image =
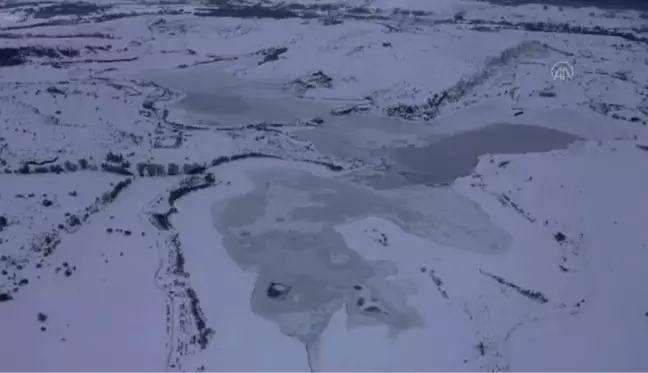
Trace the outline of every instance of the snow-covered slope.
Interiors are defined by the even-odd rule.
[[[473,1],[354,1],[248,2],[233,0],[183,3],[49,2],[8,2],[0,4],[0,341],[1,370],[323,371],[538,370],[647,370],[644,346],[648,345],[648,237],[643,227],[648,219],[648,60],[646,14],[639,11],[530,5],[508,7]],[[551,75],[556,62],[570,62],[575,76],[562,82]],[[441,170],[452,178],[426,174],[426,170]]]

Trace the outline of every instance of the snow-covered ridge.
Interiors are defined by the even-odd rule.
[[[639,81],[628,82],[632,75],[643,76],[645,39],[640,30],[623,17],[617,18],[624,27],[606,27],[593,16],[574,17],[578,20],[593,20],[595,26],[564,23],[551,20],[530,23],[527,16],[521,23],[513,17],[471,17],[469,12],[461,12],[446,17],[427,12],[405,15],[393,10],[374,9],[382,15],[376,19],[356,17],[357,12],[342,9],[333,13],[323,4],[314,18],[296,13],[305,7],[280,5],[293,13],[256,19],[257,14],[241,15],[242,19],[226,14],[229,8],[254,9],[270,5],[241,5],[225,3],[199,12],[221,11],[214,20],[188,15],[163,15],[192,12],[185,6],[146,7],[147,15],[137,15],[139,11],[126,12],[120,7],[81,17],[64,16],[73,26],[58,26],[60,20],[37,23],[48,27],[14,29],[5,33],[5,43],[12,43],[3,53],[5,65],[18,64],[32,57],[63,55],[54,64],[104,63],[139,60],[146,66],[170,66],[185,67],[200,63],[238,60],[237,74],[252,77],[264,77],[286,82],[320,70],[334,80],[324,89],[311,90],[310,95],[369,99],[370,106],[378,104],[385,114],[419,119],[434,118],[440,106],[453,106],[458,95],[464,103],[484,99],[480,86],[492,96],[514,94],[517,102],[544,90],[566,89],[575,85],[552,87],[550,74],[541,74],[559,60],[569,60],[578,71],[578,93],[569,100],[598,110],[601,105],[609,106],[604,111],[629,120],[641,119],[642,105],[607,101],[595,87],[601,86],[616,87],[612,97],[619,97],[618,91],[644,91]],[[274,63],[270,64],[245,63],[246,57],[256,53],[271,53]],[[363,44],[353,41],[357,32],[367,35]],[[438,74],[422,74],[421,71],[444,71],[447,81]],[[506,39],[499,36],[506,30],[519,30]],[[115,11],[115,21],[104,17],[107,11]],[[497,92],[493,92],[493,75],[498,75]],[[518,91],[520,86],[536,88],[530,92]],[[593,46],[589,43],[595,36],[602,45]],[[381,65],[362,63],[380,58]],[[401,69],[403,61],[416,68]],[[165,60],[149,58],[164,53]],[[33,49],[34,43],[51,49]],[[525,58],[529,51],[536,54],[531,59]],[[604,57],[611,52],[619,56],[612,58]],[[450,37],[438,39],[436,32]],[[379,74],[387,67],[391,74]],[[213,41],[213,33],[221,37]],[[443,50],[443,58],[439,58],[439,50]],[[546,55],[538,61],[538,53]],[[373,80],[370,88],[365,82]],[[468,53],[464,45],[471,45]],[[347,63],[352,55],[354,63]],[[326,61],[326,69],[319,61]],[[504,8],[511,11],[519,8]]]

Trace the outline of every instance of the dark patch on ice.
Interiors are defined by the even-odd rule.
[[[9,301],[14,299],[11,294],[5,293],[0,293],[0,302],[4,302]]]
[[[389,316],[389,312],[386,311],[375,305],[372,305],[362,309],[364,312],[377,314],[381,314],[387,316]]]
[[[527,298],[535,301],[542,304],[548,303],[549,299],[541,292],[524,289],[517,285],[507,281],[503,278],[493,274],[480,270],[481,273],[491,278],[497,282],[509,288],[514,290],[523,296]]]
[[[286,285],[279,283],[275,282],[271,282],[266,292],[268,298],[275,299],[285,296],[292,290],[292,286]]]

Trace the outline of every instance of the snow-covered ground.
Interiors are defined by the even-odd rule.
[[[539,4],[501,6],[475,1],[312,0],[296,2],[209,1],[201,2],[0,2],[0,352],[0,371],[429,371],[648,370],[648,270],[648,197],[648,15],[638,10],[559,7]],[[555,80],[551,71],[556,62],[569,62],[575,71],[570,80]]]

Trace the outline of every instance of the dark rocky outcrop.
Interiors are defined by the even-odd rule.
[[[333,87],[333,80],[331,77],[320,70],[318,70],[303,77],[293,80],[286,85],[291,88],[294,92],[294,94],[301,97],[310,89],[323,88],[327,88],[329,89]]]
[[[258,63],[258,65],[262,65],[269,62],[277,61],[281,55],[287,52],[289,48],[283,47],[274,47],[266,49],[257,52],[257,54],[264,56],[264,59]]]

